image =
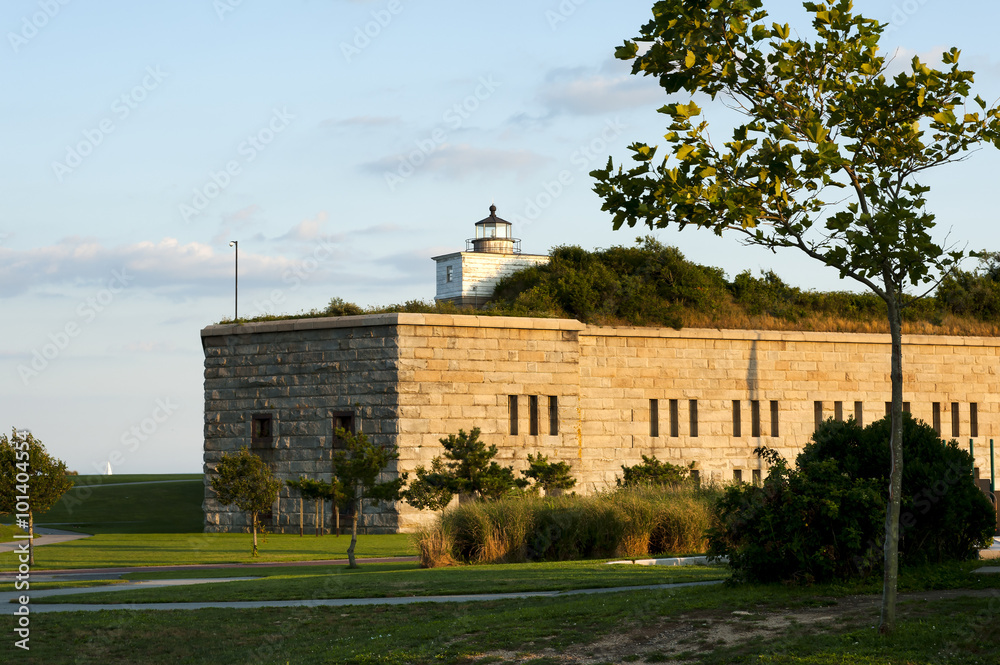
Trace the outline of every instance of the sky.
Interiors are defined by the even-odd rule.
[[[112,462],[114,474],[202,471],[203,361],[199,330],[234,314],[234,247],[238,243],[240,317],[320,310],[335,296],[364,306],[434,298],[434,256],[460,250],[493,201],[529,254],[566,243],[592,248],[631,244],[638,236],[653,235],[699,263],[721,266],[731,278],[743,270],[772,270],[797,287],[853,289],[833,272],[792,254],[773,254],[698,230],[613,229],[587,174],[613,157],[619,164],[632,141],[661,142],[667,122],[655,109],[670,101],[652,79],[630,75],[630,65],[613,59],[614,49],[650,19],[651,0],[511,0],[501,3],[317,0],[176,0],[154,3],[113,0],[7,0],[0,5],[0,338],[0,429],[27,428],[74,471],[96,474]],[[962,48],[962,66],[977,71],[975,90],[990,102],[1000,97],[1000,63],[995,46],[996,3],[981,0],[856,0],[857,11],[890,24],[881,46],[902,65],[915,54],[937,63],[944,48]],[[940,237],[970,249],[1000,249],[1000,231],[993,212],[1000,153],[991,147],[924,179]],[[807,16],[798,2],[765,0],[773,19],[808,31]],[[699,99],[710,119],[726,114]]]

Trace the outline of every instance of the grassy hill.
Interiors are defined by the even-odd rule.
[[[201,532],[203,528],[202,502],[204,493],[202,474],[150,475],[93,476],[75,476],[73,488],[48,512],[35,515],[35,525],[93,533],[182,533]]]

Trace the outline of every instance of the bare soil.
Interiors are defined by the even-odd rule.
[[[835,628],[840,633],[868,626],[873,628],[878,624],[881,596],[848,596],[816,600],[830,603],[823,606],[754,612],[738,611],[726,613],[716,611],[696,612],[663,619],[653,625],[633,630],[623,630],[605,636],[590,644],[575,646],[561,652],[550,649],[539,649],[531,652],[500,650],[482,654],[477,660],[489,663],[522,663],[538,660],[547,663],[572,665],[639,664],[668,662],[674,664],[693,663],[699,654],[758,641],[765,641],[797,633],[818,632]],[[960,597],[983,597],[995,594],[996,590],[944,590],[899,595],[898,617],[902,618],[920,613],[920,602],[941,600]]]

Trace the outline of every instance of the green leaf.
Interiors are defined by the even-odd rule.
[[[689,69],[694,67],[696,61],[696,57],[693,51],[688,50],[686,55],[685,62],[685,67]]]

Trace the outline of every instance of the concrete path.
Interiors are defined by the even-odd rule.
[[[395,605],[405,605],[417,603],[452,603],[537,598],[548,598],[646,590],[656,590],[721,584],[722,580],[714,581],[592,589],[584,589],[565,591],[502,593],[492,594],[470,594],[466,595],[336,599],[315,599],[272,601],[250,601],[124,604],[30,604],[31,613],[119,610],[146,611],[155,610],[191,610],[212,608],[227,609],[250,609],[272,607],[301,607]],[[121,588],[117,585],[110,587],[64,590],[53,590],[64,592],[86,593]],[[39,598],[48,592],[38,591],[31,595]],[[0,594],[0,599],[12,596],[14,594]]]
[[[35,547],[44,545],[64,542],[91,537],[91,534],[87,534],[34,526],[35,535],[33,542]],[[21,546],[28,539],[21,539],[0,544],[0,552],[10,552]]]
[[[980,559],[991,560],[1000,559],[1000,537],[996,537],[992,546],[988,549],[984,550],[980,550]]]

